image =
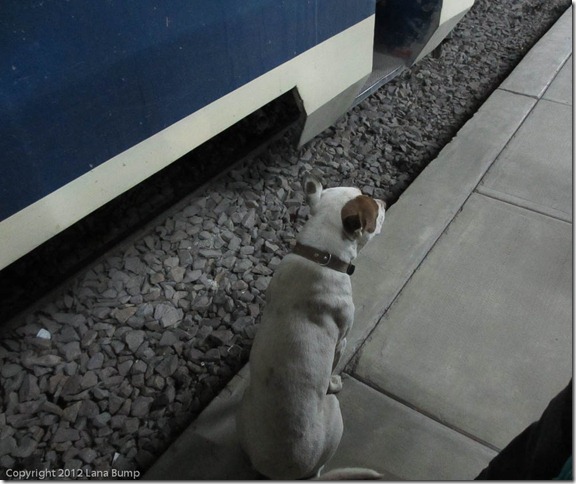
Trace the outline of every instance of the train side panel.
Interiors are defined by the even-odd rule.
[[[357,90],[371,69],[374,25],[374,0],[319,0],[300,2],[269,0],[220,0],[216,3],[197,0],[129,0],[101,2],[87,0],[72,2],[7,2],[0,4],[0,148],[3,154],[0,185],[0,269],[6,265],[270,101],[296,87],[308,117],[305,130],[309,138],[325,128],[349,107]]]

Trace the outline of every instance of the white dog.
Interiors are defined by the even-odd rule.
[[[278,267],[266,293],[266,305],[250,356],[250,383],[243,397],[237,420],[240,442],[255,469],[271,479],[298,479],[316,476],[338,447],[342,435],[343,425],[339,404],[335,395],[342,387],[340,376],[332,374],[346,343],[346,336],[353,322],[354,310],[350,277],[354,267],[351,263],[360,248],[380,231],[385,217],[385,203],[362,194],[358,188],[325,188],[313,178],[307,177],[303,183],[312,214],[298,236],[294,251],[286,256]]]

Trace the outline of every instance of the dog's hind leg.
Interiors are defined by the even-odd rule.
[[[333,361],[332,370],[333,371],[334,371],[340,360],[343,352],[347,344],[347,340],[344,336],[338,343],[335,348],[335,352]]]
[[[342,388],[342,384],[341,377],[336,374],[332,374],[330,378],[327,394],[334,394],[339,392]],[[335,353],[332,367],[332,371],[334,371],[337,365],[346,346],[347,341],[346,338],[342,338],[337,344],[335,349]]]
[[[343,422],[339,404],[336,396],[328,394],[325,398],[323,413],[323,426],[325,433],[325,439],[322,445],[323,452],[314,470],[314,474],[318,474],[324,466],[332,457],[335,453],[339,445],[343,432]]]

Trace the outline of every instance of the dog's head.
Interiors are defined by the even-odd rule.
[[[339,211],[341,224],[344,237],[357,241],[359,248],[363,247],[371,238],[380,233],[384,222],[386,205],[384,201],[363,194],[358,188],[342,187],[323,189],[321,183],[312,176],[307,176],[304,181],[304,188],[312,216],[327,214],[335,210]]]

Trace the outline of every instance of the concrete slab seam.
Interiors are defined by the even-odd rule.
[[[500,87],[495,91],[502,91],[510,93],[534,100],[536,101],[529,110],[526,114],[521,120],[515,130],[495,157],[485,171],[479,181],[466,200],[467,201],[471,194],[475,192],[481,184],[483,179],[486,175],[491,169],[515,137],[537,106],[541,99],[521,93],[517,93]]]
[[[520,92],[511,88],[505,87],[506,78],[502,83],[497,89],[508,92],[514,94],[519,95],[538,100],[543,99],[548,89],[552,84],[559,74],[562,69],[567,63],[571,61],[572,54],[569,54],[557,67],[555,71],[553,76],[548,84],[545,89],[538,94],[537,95],[529,94],[525,92]],[[565,104],[552,100],[548,100],[560,104]]]
[[[544,101],[555,104],[561,106],[567,106],[572,107],[572,105],[568,103],[567,103],[552,99],[541,99]]]
[[[513,94],[518,95],[532,99],[537,101],[540,100],[540,99],[542,95],[533,95],[522,92],[517,91],[510,88],[502,87],[498,87],[497,90],[504,91]]]
[[[550,102],[554,102],[558,104],[572,106],[573,102],[573,91],[571,96],[572,100],[572,103],[565,102],[556,100],[546,97],[551,87],[560,75],[562,70],[569,64],[570,70],[572,73],[574,69],[574,62],[572,54],[570,54],[562,65],[560,69],[556,74],[554,78],[548,87],[544,92],[542,96],[542,99]],[[572,85],[573,88],[573,82]]]
[[[452,425],[430,413],[416,407],[406,400],[392,393],[381,388],[372,382],[363,378],[359,375],[354,373],[343,372],[347,377],[355,379],[368,387],[410,409],[442,426],[459,434],[466,438],[483,446],[498,453],[503,450],[457,427]]]
[[[566,215],[557,210],[551,209],[549,213],[541,209],[534,203],[505,193],[494,190],[484,186],[478,186],[476,190],[475,190],[477,194],[523,209],[546,216],[564,223],[571,224],[572,220]]]

